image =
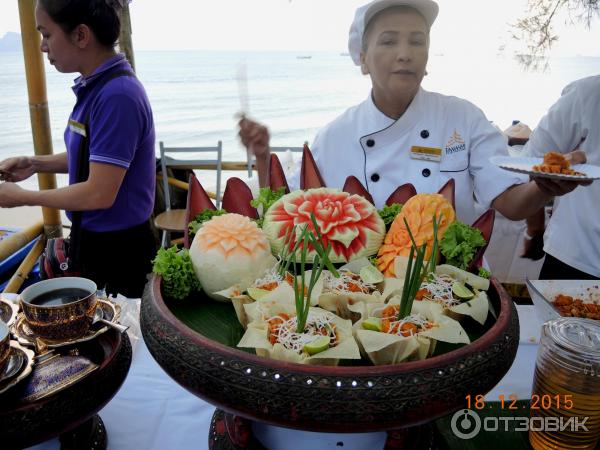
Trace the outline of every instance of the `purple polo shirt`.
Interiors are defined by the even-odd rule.
[[[84,211],[82,221],[82,229],[99,232],[122,230],[138,225],[148,220],[153,210],[155,189],[155,134],[152,110],[143,86],[136,77],[122,76],[111,80],[98,92],[94,92],[94,84],[102,73],[133,69],[123,55],[118,55],[104,62],[91,76],[77,78],[73,87],[77,101],[69,119],[81,123],[85,122],[84,108],[88,109],[89,121],[90,162],[115,165],[127,169],[126,173],[114,203],[110,208],[99,210]],[[74,131],[68,124],[64,136],[68,156],[69,184],[76,183],[77,160],[82,136]]]

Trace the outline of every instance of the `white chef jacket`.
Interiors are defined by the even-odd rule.
[[[550,151],[566,153],[578,148],[585,152],[589,164],[600,165],[600,75],[579,80],[569,85],[564,89],[560,98],[548,111],[534,131],[525,147],[525,151],[530,155],[539,157]],[[544,233],[544,251],[565,263],[579,270],[600,278],[600,182],[596,181],[590,186],[581,186],[571,193],[555,198],[552,216]]]
[[[370,95],[363,103],[349,109],[319,132],[312,145],[312,153],[325,183],[329,187],[342,188],[348,176],[355,175],[371,194],[377,207],[381,208],[396,188],[405,183],[412,183],[420,194],[436,192],[450,179],[454,177],[456,184],[456,207],[458,219],[469,224],[473,223],[498,195],[511,186],[523,182],[523,177],[500,169],[489,162],[490,156],[507,154],[506,142],[501,134],[486,118],[482,111],[469,102],[458,98],[425,91],[421,88],[404,114],[397,120],[389,118],[376,107]],[[441,158],[440,162],[415,159],[411,156],[413,147],[440,148]],[[299,182],[299,170],[289,178],[290,188],[297,190]]]

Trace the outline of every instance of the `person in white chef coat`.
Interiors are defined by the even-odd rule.
[[[502,135],[487,119],[481,110],[466,100],[427,91],[421,88],[421,82],[426,73],[430,40],[430,28],[438,15],[438,4],[431,0],[374,0],[357,9],[349,34],[349,51],[353,60],[372,81],[372,89],[365,101],[349,109],[319,132],[312,145],[313,156],[327,187],[342,188],[348,175],[355,175],[371,193],[377,207],[382,207],[391,193],[401,184],[412,183],[419,192],[435,192],[453,177],[456,182],[456,206],[458,219],[471,224],[483,209],[491,206],[510,219],[522,219],[539,210],[555,195],[562,195],[576,188],[578,183],[538,180],[527,182],[520,176],[500,169],[489,162],[489,157],[507,154],[506,144]],[[261,185],[265,185],[269,158],[269,135],[266,126],[243,117],[239,124],[241,141],[256,157]],[[291,189],[298,188],[299,177],[297,172],[288,180]]]
[[[540,273],[540,279],[600,279],[600,182],[596,181],[590,187],[578,189],[570,195],[554,200],[553,211],[544,234],[544,250],[546,257]],[[561,96],[542,119],[531,135],[523,151],[532,156],[542,157],[547,151],[556,151],[562,153],[569,153],[573,156],[580,152],[584,152],[588,163],[600,166],[600,129],[598,125],[600,118],[600,76],[592,76],[574,82],[565,87]],[[571,152],[574,148],[580,151]]]

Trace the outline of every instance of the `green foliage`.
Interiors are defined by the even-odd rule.
[[[441,252],[446,259],[447,263],[465,270],[471,262],[477,250],[486,244],[486,242],[480,230],[467,225],[458,221],[454,221],[447,229],[440,243]]]
[[[478,272],[478,276],[484,278],[489,279],[491,276],[491,272],[488,270],[482,267],[480,267]]]
[[[396,216],[400,213],[403,205],[398,203],[395,203],[390,206],[386,205],[381,209],[377,211],[383,220],[387,230],[394,220]]]
[[[201,213],[196,216],[188,225],[189,228],[190,238],[198,232],[203,223],[209,220],[215,216],[220,216],[226,214],[226,210],[220,210],[204,209]]]
[[[255,208],[258,208],[262,206],[262,216],[256,221],[258,226],[262,228],[263,223],[264,219],[264,215],[273,203],[280,199],[285,193],[285,188],[281,187],[274,191],[267,187],[268,188],[261,188],[259,191],[259,196],[255,199],[251,200],[250,205]]]
[[[163,283],[163,292],[166,297],[179,300],[186,298],[192,293],[201,289],[201,285],[194,271],[192,263],[187,249],[183,249],[179,250],[176,245],[168,249],[161,248],[157,253],[156,257],[153,261],[153,272],[161,276]]]
[[[570,25],[583,24],[589,29],[593,23],[593,19],[600,14],[600,0],[527,0],[527,11],[516,23],[511,25],[513,39],[520,42],[520,46],[517,50],[515,55],[516,59],[525,69],[537,71],[545,71],[549,66],[549,54],[554,45],[560,39],[554,28],[554,24],[561,22],[561,16],[565,15],[569,18],[565,22]]]

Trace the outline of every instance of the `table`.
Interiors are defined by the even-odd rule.
[[[140,338],[134,349],[132,364],[129,375],[121,389],[109,404],[99,413],[105,423],[109,437],[108,450],[126,450],[137,448],[148,450],[170,450],[189,449],[208,450],[208,429],[215,408],[177,385],[157,364]],[[290,450],[312,448],[316,450],[331,448],[341,448],[345,450],[374,449],[383,448],[386,433],[371,433],[346,435],[302,432],[255,424],[254,432],[265,445],[273,450],[283,449]],[[487,396],[490,401],[497,399],[499,395],[515,394],[520,398],[526,399],[530,398],[540,325],[531,306],[517,306],[522,330],[516,359],[509,372]],[[31,448],[37,450],[54,450],[59,448],[58,440],[52,440]]]
[[[59,434],[68,442],[73,439],[72,429],[78,427],[76,434],[87,442],[95,441],[97,448],[103,448],[104,435],[101,422],[97,418],[89,420],[113,398],[127,376],[131,360],[131,347],[128,337],[111,328],[95,340],[83,343],[78,346],[78,353],[99,366],[84,378],[53,394],[32,402],[23,403],[19,401],[18,385],[13,397],[9,391],[0,404],[0,435],[3,443],[12,448],[39,442]],[[53,369],[52,375],[40,379],[38,386],[60,381],[73,380],[65,375],[68,371],[60,364],[64,359],[50,357],[47,365]],[[64,357],[68,357],[67,349]]]

